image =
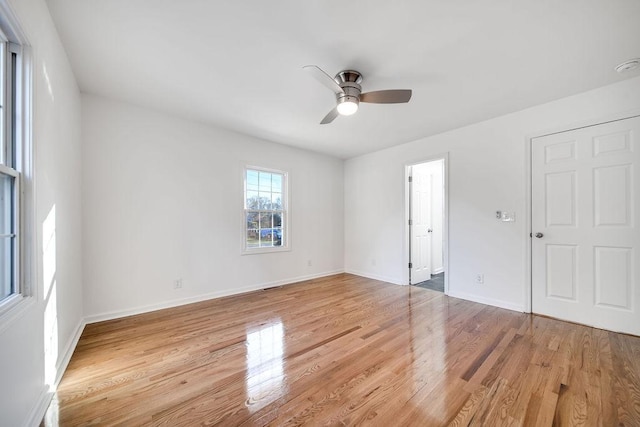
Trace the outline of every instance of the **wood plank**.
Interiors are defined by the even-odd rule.
[[[83,333],[47,416],[61,425],[317,425],[553,425],[640,425],[640,338],[455,299],[430,290],[395,285],[347,274],[341,274],[287,286],[239,295],[88,325]]]

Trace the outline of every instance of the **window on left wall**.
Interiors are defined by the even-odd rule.
[[[25,153],[26,147],[24,143],[25,125],[24,73],[23,50],[19,44],[11,42],[4,31],[4,26],[0,26],[0,311],[17,302],[26,291],[22,278],[24,261],[22,255],[23,230],[22,223],[24,206],[21,188],[25,163]]]

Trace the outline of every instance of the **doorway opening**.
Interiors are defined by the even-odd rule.
[[[408,284],[441,292],[448,293],[447,265],[448,261],[447,250],[448,223],[447,218],[447,182],[446,178],[447,156],[443,155],[422,162],[406,166],[406,186],[405,193],[407,202],[405,207],[407,220],[406,224],[408,272]]]

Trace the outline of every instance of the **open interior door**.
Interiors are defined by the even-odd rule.
[[[432,237],[431,212],[431,175],[427,169],[420,167],[423,165],[418,165],[410,167],[410,177],[411,181],[410,190],[410,220],[411,244],[410,248],[411,278],[411,285],[431,279],[431,241]]]

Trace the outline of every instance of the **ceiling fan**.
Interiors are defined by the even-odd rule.
[[[361,88],[360,84],[364,78],[358,71],[350,70],[341,71],[333,78],[317,66],[312,65],[302,67],[321,83],[330,89],[336,94],[337,104],[323,119],[319,124],[326,124],[330,123],[339,115],[352,115],[357,111],[360,102],[385,104],[406,103],[410,100],[413,91],[404,89],[384,90],[361,93]]]

